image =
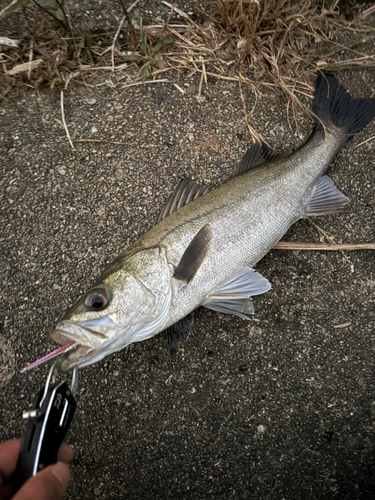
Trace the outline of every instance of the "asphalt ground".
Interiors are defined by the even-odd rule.
[[[76,451],[67,499],[149,498],[158,499],[375,499],[375,393],[374,389],[375,293],[375,260],[373,251],[339,252],[271,251],[256,267],[274,286],[270,292],[254,299],[256,313],[252,322],[202,309],[196,310],[193,331],[174,359],[170,356],[162,336],[133,345],[80,372],[77,415],[67,438]],[[61,126],[60,93],[27,94],[17,102],[1,103],[0,118],[1,204],[1,356],[0,440],[23,436],[24,426],[21,416],[47,378],[48,365],[22,375],[18,370],[56,347],[49,335],[64,309],[88,288],[108,263],[150,227],[179,179],[186,176],[204,184],[223,182],[231,175],[250,143],[236,83],[209,80],[198,103],[196,90],[184,96],[169,82],[128,88],[73,89],[65,94],[65,117],[73,139],[95,139],[125,143],[76,143],[72,151]],[[374,142],[358,145],[375,134],[373,122],[339,153],[329,169],[330,176],[352,202],[339,214],[312,220],[338,242],[357,243],[374,242]],[[284,98],[267,92],[255,109],[252,123],[277,150],[290,150],[300,145],[312,129],[312,122],[300,114],[290,129]],[[354,97],[369,97],[375,93],[375,71],[344,71],[338,78]],[[284,240],[317,242],[322,235],[310,221],[301,220],[290,229]],[[184,88],[198,84],[197,76],[181,76],[177,83]],[[245,89],[246,101],[250,110],[255,98]]]

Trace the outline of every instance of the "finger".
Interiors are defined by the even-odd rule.
[[[4,479],[8,479],[14,473],[16,466],[20,449],[21,443],[21,439],[11,440],[4,443],[0,444],[0,477]]]
[[[28,480],[21,488],[11,500],[28,500],[32,499],[45,500],[57,500],[61,499],[67,487],[70,477],[70,472],[68,466],[62,462],[58,462],[55,464],[47,467]]]
[[[0,478],[4,479],[8,479],[12,476],[15,471],[16,466],[20,450],[21,443],[21,439],[14,439],[16,440],[11,440],[4,443],[0,444]],[[57,461],[68,462],[72,460],[73,456],[73,448],[65,443],[63,443],[60,448],[57,457]]]
[[[69,445],[65,443],[63,443],[60,447],[59,451],[57,455],[57,461],[60,461],[68,463],[69,462],[73,459],[74,452],[72,447]]]

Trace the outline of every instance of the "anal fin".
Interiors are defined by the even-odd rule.
[[[316,216],[334,213],[342,209],[350,201],[347,197],[337,189],[333,181],[325,174],[320,180],[314,190],[311,198],[306,208],[304,217]]]
[[[271,287],[270,282],[250,267],[245,267],[240,270],[218,289],[209,295],[202,305],[207,308],[215,310],[223,313],[236,315],[245,319],[249,319],[247,314],[255,314],[251,297],[260,294],[267,292]]]

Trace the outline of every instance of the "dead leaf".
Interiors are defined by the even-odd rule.
[[[38,59],[25,63],[24,63],[17,65],[8,71],[7,70],[7,74],[11,76],[22,72],[31,71],[39,66],[43,61],[43,59]]]

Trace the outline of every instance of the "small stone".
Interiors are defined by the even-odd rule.
[[[210,114],[211,110],[208,108],[205,108],[201,109],[200,113],[202,117],[204,117]]]
[[[59,285],[55,283],[52,286],[52,290],[55,291],[60,291],[62,290],[62,286]]]
[[[85,100],[87,104],[92,105],[96,103],[96,99],[94,98],[86,98]]]
[[[165,94],[157,93],[155,97],[156,103],[159,107],[160,106],[164,103],[165,103],[166,99],[166,95]]]
[[[197,88],[195,84],[188,86],[186,90],[186,94],[190,95],[194,93],[195,92]]]
[[[97,133],[97,129],[94,125],[91,129],[92,134],[93,133]]]
[[[65,175],[66,173],[66,166],[62,165],[58,167],[57,168],[58,172],[62,175]]]

